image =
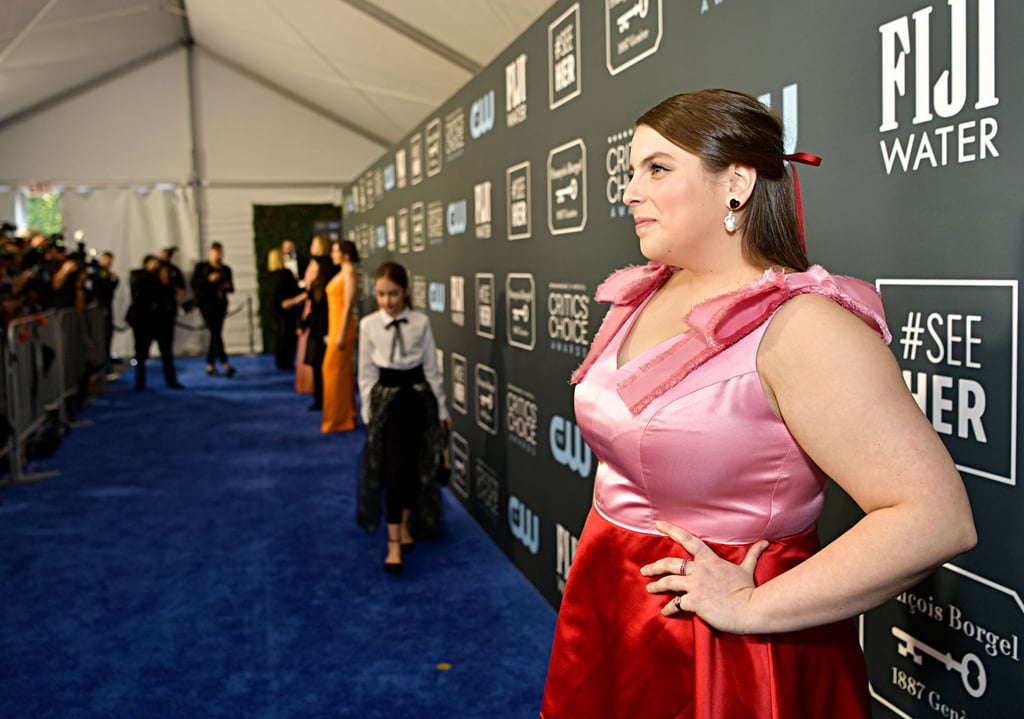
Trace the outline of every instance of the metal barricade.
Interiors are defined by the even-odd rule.
[[[11,320],[4,333],[2,351],[3,378],[2,406],[6,439],[0,449],[0,458],[6,458],[9,466],[9,482],[14,483],[39,480],[54,473],[29,475],[24,472],[26,442],[46,421],[56,419],[63,426],[68,423],[68,399],[76,398],[73,414],[84,403],[91,382],[99,377],[103,370],[103,329],[102,309],[92,304],[83,312],[72,310],[52,311]]]

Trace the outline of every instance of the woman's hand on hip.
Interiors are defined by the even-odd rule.
[[[755,588],[754,571],[761,554],[770,544],[764,540],[752,544],[739,565],[720,557],[699,538],[672,524],[660,521],[655,524],[657,528],[684,548],[690,557],[665,557],[641,568],[641,574],[646,577],[658,577],[647,585],[647,591],[656,594],[675,594],[662,610],[664,616],[670,617],[692,612],[717,629],[738,634],[748,633],[750,621],[749,606]]]

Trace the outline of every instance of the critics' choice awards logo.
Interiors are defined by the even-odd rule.
[[[442,201],[432,201],[427,204],[426,210],[427,216],[427,231],[428,243],[431,245],[437,245],[443,242],[445,223],[445,210]]]
[[[507,340],[510,345],[531,351],[536,344],[535,317],[535,308],[536,302],[535,283],[532,274],[526,273],[509,273],[506,277],[506,304]]]
[[[554,109],[581,94],[581,64],[579,37],[580,7],[577,2],[548,27],[549,79],[549,108]]]
[[[507,65],[505,70],[506,88],[506,125],[511,128],[527,120],[527,91],[526,72],[527,54],[521,54]]]
[[[475,140],[480,138],[489,132],[494,128],[495,116],[495,91],[491,90],[473,102],[470,111],[470,131],[471,137]]]
[[[1024,632],[1024,604],[1015,589],[947,562],[923,582],[859,618],[861,644],[868,659],[869,684],[872,697],[902,717],[940,716],[961,718],[1007,716],[995,708],[1020,706],[1023,696],[1020,683],[1021,637]]]
[[[454,325],[461,327],[465,325],[465,277],[453,275],[450,278],[450,296],[451,320]]]
[[[396,150],[395,157],[395,162],[397,186],[400,190],[407,186],[407,167],[406,169],[407,155],[405,148]]]
[[[516,538],[534,555],[538,553],[540,545],[540,523],[538,515],[517,497],[510,496],[508,502],[508,521],[511,533]]]
[[[443,167],[442,136],[442,124],[440,118],[435,118],[428,123],[425,129],[426,161],[426,172],[428,177],[434,176],[440,173]]]
[[[409,146],[410,165],[411,185],[417,185],[423,180],[423,141],[421,133],[416,133],[410,137]]]
[[[495,295],[495,276],[490,273],[476,273],[475,278],[476,318],[476,335],[490,339],[495,338],[495,313],[494,309]]]
[[[585,227],[587,219],[586,164],[586,147],[582,139],[577,139],[553,149],[549,152],[547,162],[548,210],[548,225],[550,233],[556,235],[581,231]]]
[[[560,594],[564,592],[565,587],[575,555],[579,539],[560,523],[556,523],[555,529],[556,533],[555,540],[556,577],[557,589]]]
[[[961,472],[1005,484],[1016,485],[1017,339],[1017,281],[880,279],[876,282],[894,326],[893,348],[910,391],[951,454]]]
[[[575,424],[560,416],[554,415],[551,420],[549,426],[549,441],[551,453],[555,461],[575,472],[585,479],[589,477],[593,462],[590,448],[583,440],[579,429]]]
[[[382,199],[384,192],[384,176],[382,168],[377,168],[373,174],[373,186],[375,199]]]
[[[413,274],[411,280],[411,299],[414,307],[427,307],[427,281],[424,275]]]
[[[550,342],[550,349],[579,358],[584,357],[590,344],[590,294],[585,285],[577,283],[551,282],[548,286],[548,292],[546,305],[548,314],[547,329]]]
[[[522,449],[529,455],[535,456],[537,447],[538,407],[534,394],[524,389],[509,384],[506,388],[506,435],[510,442]]]
[[[497,435],[498,429],[498,381],[496,371],[491,367],[478,363],[475,367],[475,394],[476,420],[478,425],[492,435]]]
[[[492,184],[489,180],[474,185],[474,211],[475,235],[477,239],[490,239],[492,235],[492,228],[491,221],[492,215],[491,206]]]
[[[632,217],[623,200],[625,191],[630,179],[629,160],[631,139],[635,128],[629,127],[613,133],[607,137],[607,148],[605,158],[605,168],[607,176],[606,187],[606,197],[609,207],[609,216],[613,218],[618,217]]]
[[[468,440],[454,430],[451,435],[450,454],[451,474],[449,486],[456,495],[467,500],[471,495],[470,450]]]
[[[497,472],[478,457],[474,465],[473,493],[475,502],[484,512],[487,519],[497,524],[500,514],[499,510],[500,504],[500,487]]]
[[[426,209],[423,202],[416,202],[410,208],[410,220],[411,244],[413,252],[422,252],[426,246]]]
[[[606,66],[611,75],[615,75],[632,66],[656,52],[659,48],[662,36],[662,0],[605,0]]]
[[[465,113],[462,108],[458,108],[447,115],[445,119],[444,130],[445,159],[449,162],[459,157],[463,154],[465,145]]]
[[[468,368],[467,357],[453,352],[451,355],[451,370],[452,402],[453,409],[463,415],[468,415]]]
[[[916,172],[923,166],[932,168],[989,159],[1000,156],[995,142],[998,132],[998,119],[982,112],[1000,104],[996,93],[995,0],[948,0],[885,23],[878,28],[881,36],[881,155],[886,174]],[[940,50],[931,46],[943,44],[948,37],[949,56],[939,62]],[[915,128],[913,132],[901,131],[901,120],[912,112],[909,123]],[[969,18],[970,7],[976,8],[976,17]],[[969,85],[975,94],[969,97]],[[968,35],[972,28],[977,37]]]
[[[531,236],[530,166],[530,161],[526,161],[506,169],[508,231],[507,235],[509,240],[525,239]]]
[[[448,204],[445,212],[446,226],[448,235],[453,237],[465,233],[467,226],[467,201],[464,199],[459,199]]]
[[[410,250],[410,235],[409,210],[405,208],[400,208],[397,213],[397,244],[399,253],[408,253]]]

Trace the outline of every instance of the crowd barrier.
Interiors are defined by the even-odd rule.
[[[87,395],[90,384],[104,373],[104,309],[94,303],[81,312],[73,309],[55,310],[10,320],[2,337],[3,386],[0,395],[0,415],[4,423],[0,430],[0,459],[5,460],[8,470],[3,483],[17,483],[36,479],[24,472],[27,441],[48,421],[64,427],[78,412]]]

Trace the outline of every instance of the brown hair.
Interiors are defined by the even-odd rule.
[[[347,256],[350,262],[354,263],[358,263],[360,259],[356,245],[352,242],[348,240],[333,240],[332,245],[337,245],[341,251],[343,255]]]
[[[790,179],[784,165],[783,127],[779,118],[749,94],[720,89],[710,89],[674,95],[647,111],[636,122],[648,126],[673,143],[701,158],[705,172],[716,174],[726,170],[732,162],[750,167],[757,171],[757,180],[740,219],[744,243],[743,250],[747,259],[758,264],[777,265],[801,271],[807,269],[809,262],[800,241],[796,210]]]
[[[375,279],[387,279],[402,288],[406,293],[405,303],[407,308],[411,309],[413,307],[411,297],[408,292],[409,288],[409,283],[407,271],[402,265],[391,261],[387,261],[378,266],[374,274]]]

